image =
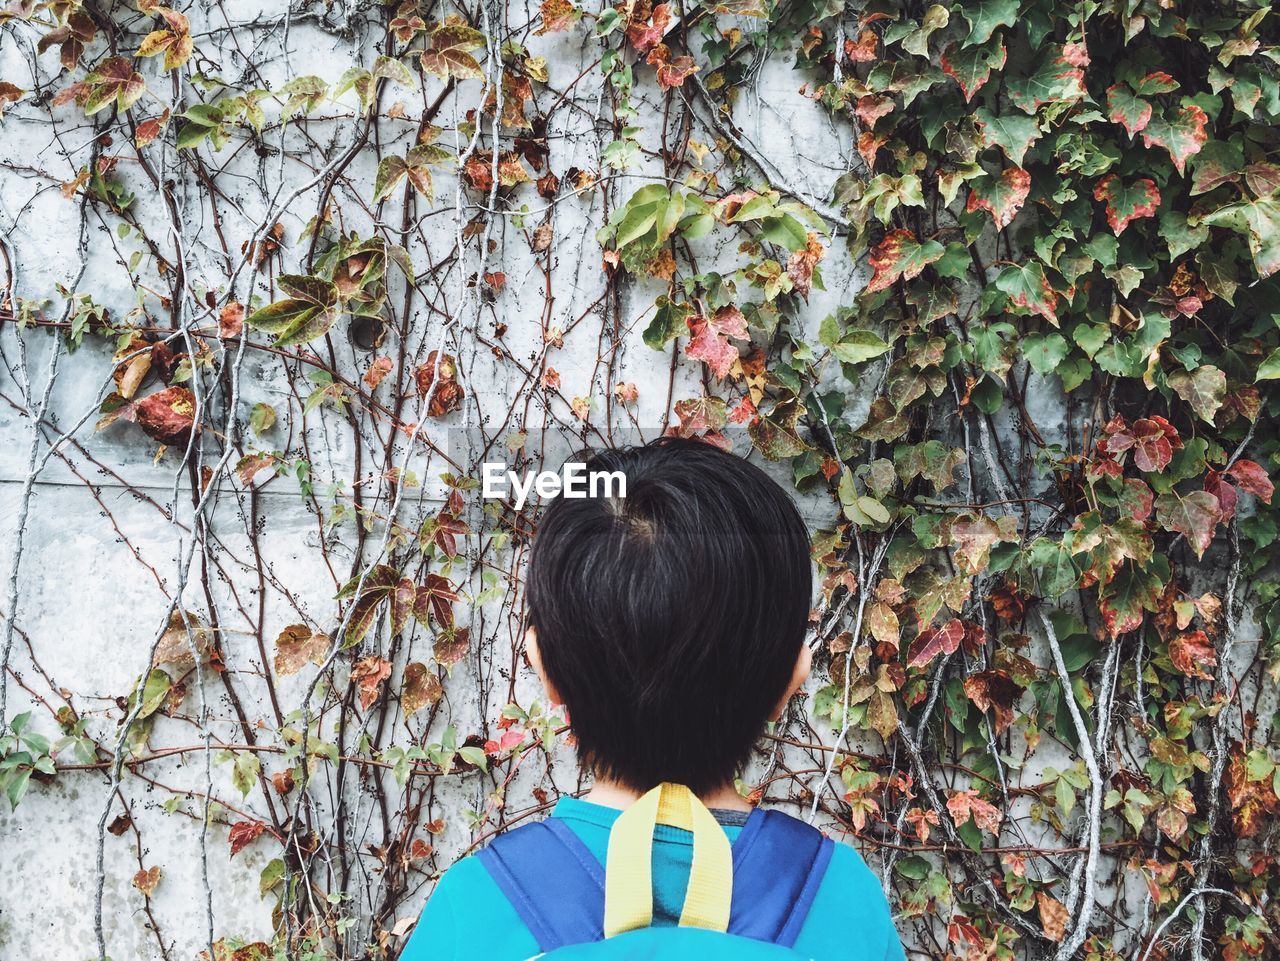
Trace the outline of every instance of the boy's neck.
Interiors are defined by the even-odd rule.
[[[625,809],[641,797],[642,793],[606,778],[597,777],[584,799],[592,803],[616,809]],[[698,795],[705,807],[748,812],[752,810],[750,803],[735,790],[732,784],[726,784],[710,792]]]

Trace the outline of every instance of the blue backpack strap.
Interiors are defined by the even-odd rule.
[[[544,821],[526,825],[496,837],[477,856],[544,952],[567,945],[598,941],[603,938],[604,894],[604,869],[588,848],[562,819],[550,818]]]
[[[815,898],[834,850],[834,842],[809,825],[781,812],[756,808],[733,846],[734,876],[729,933],[790,947],[794,945]]]
[[[553,817],[498,836],[477,856],[544,952],[569,945],[603,940],[604,868],[564,820]],[[807,824],[780,812],[755,809],[732,847],[734,873],[729,933],[791,948],[797,940],[832,856],[835,843]]]

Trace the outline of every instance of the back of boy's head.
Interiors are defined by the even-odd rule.
[[[787,690],[804,643],[812,579],[807,530],[790,496],[755,465],[701,441],[664,439],[648,445],[600,452],[587,463],[587,471],[622,471],[626,476],[626,498],[556,498],[544,512],[534,541],[527,576],[529,610],[545,673],[567,707],[581,758],[600,774],[641,792],[669,780],[703,794],[730,781],[746,762],[769,717]]]

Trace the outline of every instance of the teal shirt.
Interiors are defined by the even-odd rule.
[[[448,870],[436,886],[401,957],[401,961],[525,961],[539,953],[538,944],[478,859],[467,856]],[[878,880],[853,848],[838,843],[817,895],[794,948],[800,955],[819,961],[903,961],[904,955]],[[680,913],[692,858],[692,836],[686,831],[660,823],[655,830],[653,865],[655,925],[675,925]],[[609,833],[621,811],[567,796],[559,800],[551,816],[564,820],[603,865],[606,861]],[[742,827],[728,824],[723,827],[732,844]]]

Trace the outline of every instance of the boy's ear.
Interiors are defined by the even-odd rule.
[[[551,703],[556,704],[562,703],[558,693],[547,677],[543,665],[535,629],[531,625],[526,630],[524,638],[526,655],[530,665],[538,677]]]
[[[780,720],[790,700],[803,686],[810,676],[812,665],[812,650],[806,642],[801,648],[794,665],[792,674],[785,693],[770,715],[772,721]]]

